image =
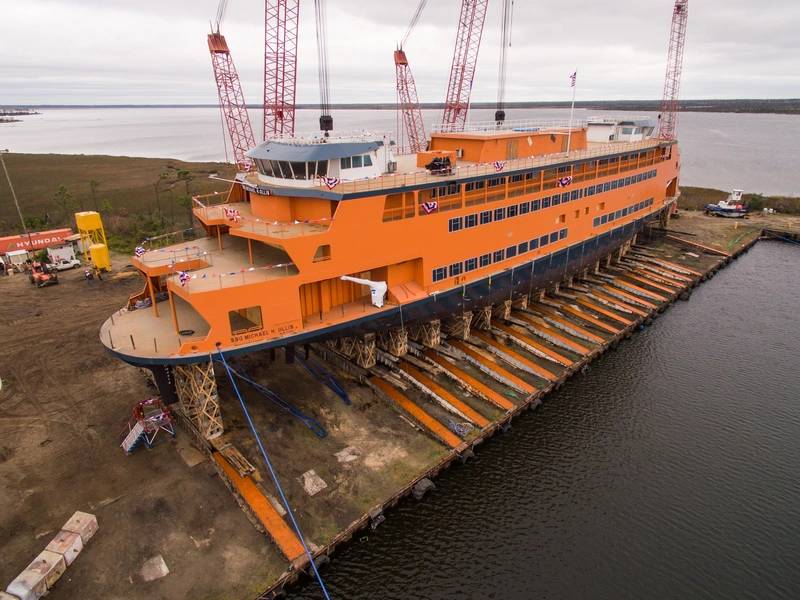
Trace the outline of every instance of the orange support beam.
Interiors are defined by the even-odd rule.
[[[508,355],[515,360],[529,368],[534,374],[548,381],[553,382],[559,378],[556,375],[508,347],[500,344],[489,335],[479,330],[472,330],[470,335],[476,337],[491,346]]]
[[[515,316],[525,321],[531,326],[542,328],[547,335],[561,342],[575,352],[584,356],[591,353],[590,349],[561,335],[555,331],[555,328],[546,323],[543,319],[522,312],[518,312]]]
[[[630,301],[626,304],[635,303],[652,309],[656,309],[657,305],[637,296],[620,289],[609,284],[599,286],[599,287],[607,292],[621,296]]]
[[[452,448],[456,448],[462,444],[462,440],[453,433],[446,427],[420,407],[405,396],[393,386],[384,380],[374,376],[370,381],[406,412],[412,416],[417,422],[427,429],[438,439],[444,444]]]
[[[515,330],[504,323],[494,323],[492,326],[502,331],[508,335],[519,340],[525,344],[530,346],[541,352],[554,361],[564,366],[570,366],[575,362],[570,359],[554,351],[537,341]]]
[[[215,461],[224,472],[284,555],[291,562],[299,558],[305,553],[303,547],[299,539],[275,509],[266,497],[261,493],[253,480],[249,477],[242,477],[225,458],[217,452],[213,452],[213,457]]]
[[[596,289],[592,290],[591,294],[607,302],[618,305],[634,314],[647,317],[649,313],[641,308],[627,303],[617,298],[602,293]]]
[[[555,311],[546,306],[537,304],[533,307],[529,307],[541,314],[545,315],[554,321],[563,324],[564,326],[573,330],[588,338],[592,341],[598,344],[602,344],[606,341],[601,337],[566,319]]]
[[[487,426],[490,422],[489,420],[463,402],[421,371],[407,361],[401,361],[399,368],[418,381],[452,406],[457,410],[465,415],[470,422],[482,428]]]
[[[435,362],[443,369],[449,372],[463,381],[487,400],[500,408],[508,411],[514,408],[514,404],[495,391],[445,359],[433,350],[428,349],[423,352],[426,357]]]
[[[629,282],[619,277],[615,276],[614,279],[618,287],[625,287],[633,289],[637,292],[636,296],[639,297],[642,295],[655,301],[660,302],[665,302],[669,299],[667,298]]]
[[[665,284],[654,281],[653,280],[642,275],[635,275],[631,273],[626,273],[624,277],[643,283],[650,286],[668,293],[672,295],[681,288],[676,282],[673,287],[669,287]]]
[[[621,329],[610,325],[590,314],[585,311],[581,311],[568,304],[562,303],[560,305],[560,309],[582,320],[608,332],[614,334],[618,333],[623,330]]]
[[[512,382],[526,393],[530,394],[536,391],[536,388],[518,377],[501,366],[495,361],[488,358],[465,343],[459,340],[449,339],[448,343],[499,375],[505,379]]]

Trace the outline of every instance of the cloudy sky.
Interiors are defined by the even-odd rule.
[[[216,99],[205,38],[217,6],[216,0],[0,0],[0,104],[214,103]],[[507,100],[569,100],[568,74],[579,69],[578,99],[657,99],[661,94],[672,0],[516,0],[507,83]],[[800,97],[800,0],[691,0],[682,98],[741,98]],[[327,0],[332,102],[391,102],[395,98],[392,53],[417,4],[417,0]],[[432,0],[406,46],[422,101],[443,101],[460,1]],[[259,103],[262,93],[263,1],[231,0],[222,26],[241,76],[248,102]],[[496,99],[500,0],[490,0],[473,97],[476,102]],[[301,0],[298,102],[318,102],[316,54],[312,0]]]

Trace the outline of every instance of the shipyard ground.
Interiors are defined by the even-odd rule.
[[[58,286],[36,290],[23,275],[0,279],[3,309],[0,313],[0,377],[3,381],[0,403],[0,532],[3,560],[0,564],[0,586],[4,586],[26,566],[75,509],[96,513],[101,530],[51,592],[51,598],[255,598],[285,576],[290,563],[275,543],[254,528],[226,488],[208,456],[191,447],[191,435],[180,429],[176,440],[165,438],[154,448],[125,456],[117,442],[132,405],[151,393],[139,371],[110,357],[96,340],[100,323],[142,285],[136,277],[112,275],[90,285],[83,281],[80,272],[66,272]],[[509,412],[475,395],[462,395],[453,381],[424,372],[422,376],[435,377],[442,395],[459,395],[489,426],[476,426],[455,449],[426,429],[425,418],[415,419],[373,388],[340,375],[353,403],[350,407],[296,364],[271,363],[252,357],[237,366],[316,418],[329,433],[323,440],[249,390],[245,393],[308,540],[319,548],[333,542],[339,534],[352,535],[375,519],[380,509],[406,494],[419,477],[444,467],[475,440],[499,429],[498,423],[576,370],[583,362],[596,358],[621,335],[583,321],[580,328],[603,341],[592,343],[561,330],[552,330],[569,343],[591,349],[587,356],[537,338],[544,349],[568,359],[569,366],[542,359],[518,346],[509,346],[535,370],[544,368],[555,376],[553,382],[520,369],[512,372],[533,390],[527,396],[469,364],[457,364],[473,381],[498,391],[514,408]],[[798,219],[776,215],[739,222],[684,213],[670,225],[678,237],[731,254],[753,243],[762,227],[800,232]],[[227,383],[218,377],[227,437],[258,470],[255,479],[266,497],[275,496]],[[662,237],[646,250],[704,274],[724,264],[726,257]],[[389,373],[385,379],[435,422],[446,423],[454,417]],[[145,584],[138,571],[154,555],[162,555],[171,574]],[[312,497],[304,490],[300,476],[311,468],[328,486]],[[593,312],[597,322],[626,333],[624,322]],[[483,359],[490,360],[488,339],[477,339]],[[550,306],[544,303],[533,316],[540,325]]]

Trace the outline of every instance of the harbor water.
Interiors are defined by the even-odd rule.
[[[42,108],[42,114],[23,117],[20,122],[0,124],[0,148],[7,148],[13,152],[83,154],[97,154],[173,158],[191,161],[220,161],[226,159],[219,109],[212,107],[135,108]],[[709,113],[684,113],[680,115],[679,131],[682,153],[682,184],[723,189],[741,188],[748,192],[775,195],[800,196],[800,172],[795,167],[800,161],[800,147],[796,142],[800,134],[800,117],[789,115]],[[397,123],[395,110],[335,110],[334,115],[336,130],[343,131],[395,132]],[[569,119],[569,109],[508,109],[508,119]],[[303,132],[317,131],[318,111],[308,109],[297,111],[297,130]],[[584,119],[599,114],[635,118],[640,113],[576,110],[576,119]],[[493,120],[493,110],[473,109],[469,115],[472,121]],[[423,116],[427,128],[440,119],[440,111],[426,109]],[[249,110],[255,134],[262,130],[261,111]]]
[[[511,430],[478,447],[475,458],[442,474],[436,481],[437,489],[420,503],[408,498],[386,515],[386,522],[342,549],[323,573],[333,599],[576,599],[797,599],[800,595],[800,384],[797,313],[799,246],[763,241],[697,289],[688,302],[680,302],[546,399],[544,406],[515,420]],[[290,595],[293,600],[322,598],[317,584],[310,583]]]

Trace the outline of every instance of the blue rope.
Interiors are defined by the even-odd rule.
[[[330,600],[329,594],[315,563],[312,555],[307,545],[304,537],[286,497],[277,474],[274,469],[269,458],[260,436],[253,422],[244,400],[236,384],[231,368],[225,359],[223,352],[218,349],[219,355],[228,375],[250,429],[256,441],[263,459],[269,471],[274,484],[279,493],[283,505],[291,521],[293,527],[301,543],[305,553],[308,558],[311,567],[326,600]]]

